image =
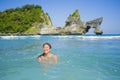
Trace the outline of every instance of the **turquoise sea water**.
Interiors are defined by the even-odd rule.
[[[107,35],[99,36],[89,35],[85,36],[77,35],[67,35],[63,36],[57,35],[47,35],[43,36],[37,35],[35,36],[0,36],[0,80],[120,80],[120,35]],[[52,53],[56,54],[58,56],[59,60],[57,64],[45,66],[37,61],[37,56],[41,54],[42,54],[42,43],[47,42],[51,43],[52,47]]]

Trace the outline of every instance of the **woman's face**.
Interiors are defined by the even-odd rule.
[[[51,49],[50,49],[49,45],[44,45],[43,48],[43,52],[46,54],[50,53]]]

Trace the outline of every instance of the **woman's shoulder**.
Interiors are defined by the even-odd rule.
[[[57,55],[56,54],[52,54],[52,56],[56,63],[57,63],[58,59]]]
[[[56,57],[58,55],[54,54],[51,53],[50,56],[52,57]]]

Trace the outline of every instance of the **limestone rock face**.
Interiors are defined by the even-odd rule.
[[[76,10],[75,11],[73,14],[69,15],[67,20],[66,21],[65,27],[66,26],[76,25],[75,24],[77,25],[75,26],[80,25],[81,22],[79,12],[80,11]]]
[[[47,12],[44,16],[44,20],[46,23],[46,25],[51,26],[52,26],[52,22]]]
[[[28,31],[25,32],[29,32],[31,34],[53,34],[54,28],[52,26],[52,22],[48,14],[49,13],[45,13],[41,16],[39,17],[43,19],[43,23],[40,23],[36,22],[32,24],[32,28],[29,29],[33,29],[31,33],[31,30],[30,32]],[[37,31],[35,30],[34,29],[37,29]],[[34,31],[33,32],[33,30],[34,30]],[[38,32],[38,30],[39,30],[39,31]]]
[[[43,27],[45,28],[41,28],[40,34],[50,34],[52,32],[52,28],[48,27]]]
[[[103,33],[100,27],[101,23],[102,23],[103,17],[98,18],[90,21],[88,21],[84,23],[80,20],[80,16],[78,10],[76,10],[73,14],[69,16],[65,23],[64,30],[64,32],[72,34],[84,34],[88,32],[90,28],[94,28],[95,29],[94,32],[95,34],[99,35]]]
[[[76,34],[77,33],[81,34],[80,29],[80,25],[82,28],[83,24],[82,21],[80,19],[79,11],[77,10],[75,10],[75,12],[69,16],[65,23],[64,30],[64,32],[72,34]]]
[[[35,26],[36,28],[40,28],[40,32],[37,34],[54,34],[54,28],[52,26],[52,22],[47,12],[46,14],[45,14],[42,16],[40,17],[45,21],[41,24],[36,24]],[[33,27],[34,27],[34,26],[33,25]]]
[[[43,27],[41,27],[40,34],[87,34],[85,33],[89,32],[90,27],[91,28],[92,28],[96,29],[94,31],[95,34],[100,35],[103,33],[100,27],[101,23],[102,23],[103,17],[98,18],[90,21],[84,22],[82,22],[80,18],[79,11],[78,10],[74,10],[76,11],[72,13],[74,14],[69,15],[66,21],[65,22],[65,26],[63,27],[59,27],[55,28],[51,26],[52,24],[51,20],[50,20],[49,16],[47,16],[45,17],[49,20],[48,21],[47,23],[44,23],[48,25],[43,25]],[[45,21],[47,21],[46,19]]]
[[[85,28],[88,28],[86,29],[90,28],[94,28],[95,29],[94,32],[96,34],[102,34],[103,32],[100,27],[101,23],[102,23],[103,17],[102,17],[95,19],[91,21],[86,22]]]
[[[41,28],[40,33],[41,34],[59,34],[60,31],[53,27],[46,26],[46,27]]]

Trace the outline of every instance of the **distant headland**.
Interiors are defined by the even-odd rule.
[[[75,10],[72,14],[71,13],[68,17],[65,22],[65,26],[61,27],[53,27],[52,21],[48,13],[44,13],[44,11],[43,11],[41,6],[40,5],[36,5],[32,4],[33,5],[28,4],[24,5],[24,6],[20,8],[18,7],[14,9],[14,8],[4,10],[3,12],[0,12],[0,35],[36,35],[40,34],[38,35],[55,34],[63,34],[61,35],[70,34],[78,34],[83,35],[90,31],[89,30],[90,28],[94,28],[94,32],[96,35],[100,35],[104,33],[103,32],[100,27],[101,23],[102,23],[103,17],[97,18],[93,20],[85,22],[81,22],[83,21],[80,19],[79,11],[77,10]]]

